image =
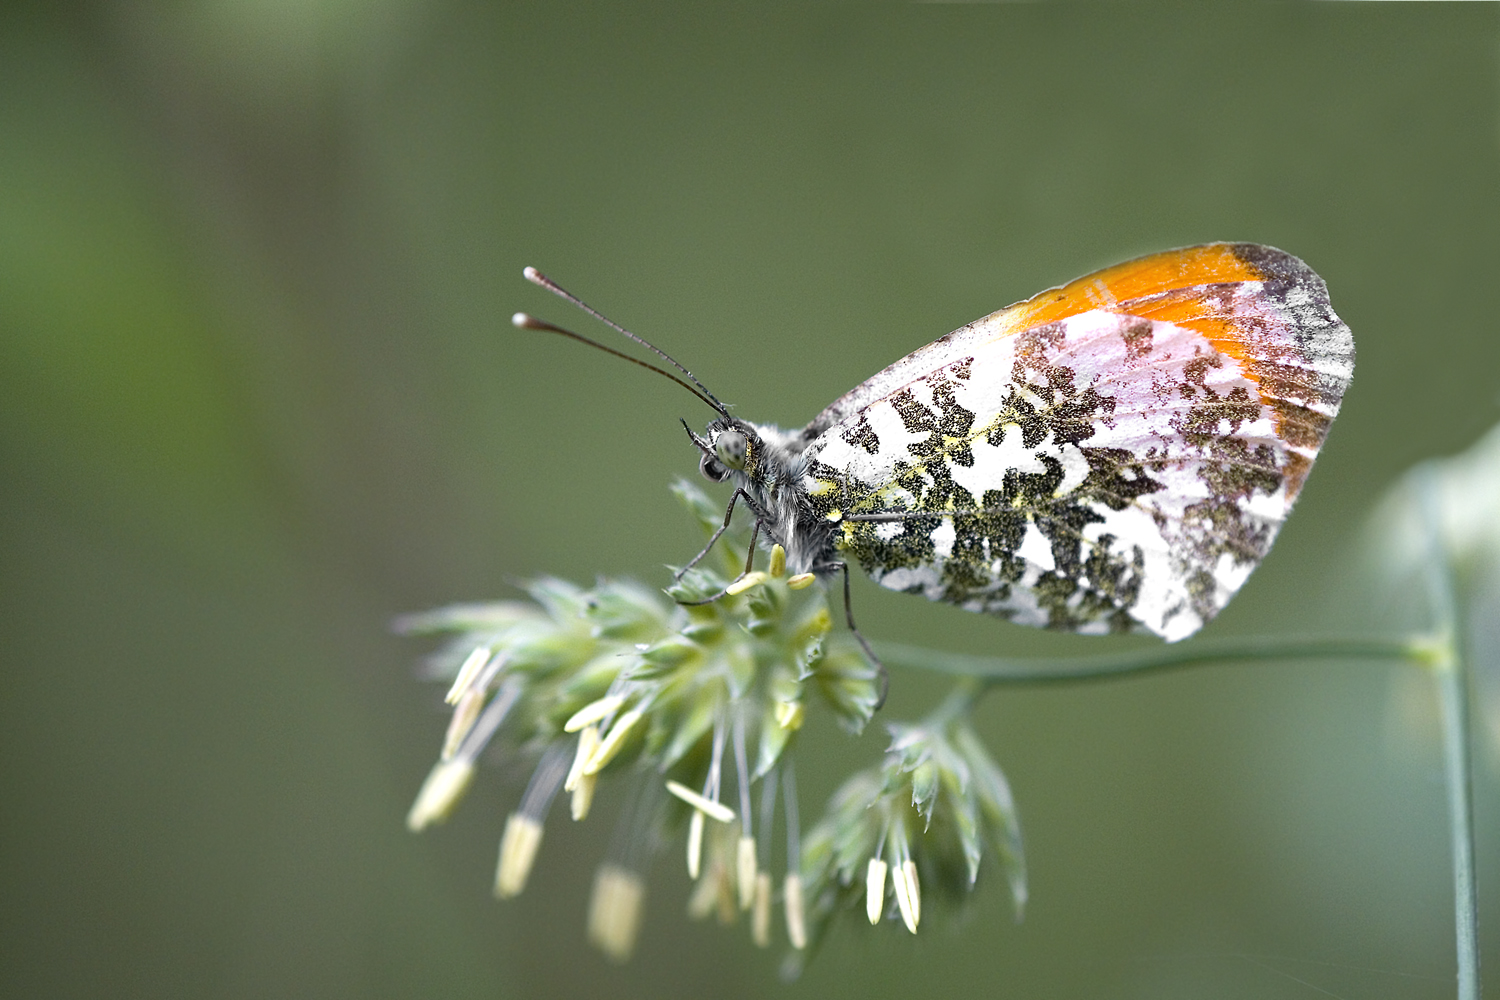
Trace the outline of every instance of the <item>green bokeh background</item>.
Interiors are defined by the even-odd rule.
[[[1136,253],[1214,239],[1266,241],[1302,256],[1324,276],[1359,345],[1358,375],[1325,453],[1276,549],[1210,634],[1343,629],[1360,603],[1352,547],[1374,497],[1414,460],[1461,449],[1500,418],[1500,339],[1494,305],[1500,265],[1500,17],[1494,5],[642,7],[282,0],[7,6],[0,23],[0,987],[3,996],[400,997],[685,996],[1433,997],[1452,996],[1453,943],[1441,780],[1426,690],[1380,666],[1230,667],[1092,688],[994,694],[978,721],[1017,793],[1028,842],[1033,903],[1017,925],[994,884],[960,920],[838,935],[801,981],[785,987],[743,932],[689,923],[676,848],[655,866],[637,958],[616,968],[583,943],[587,891],[618,803],[609,794],[581,828],[555,816],[527,894],[503,905],[488,897],[496,840],[525,774],[492,767],[448,826],[413,838],[401,821],[444,727],[437,693],[414,679],[420,647],[387,634],[397,612],[512,593],[509,582],[535,574],[632,574],[657,583],[698,541],[664,486],[696,465],[676,419],[705,420],[703,407],[655,376],[506,322],[515,309],[584,322],[518,275],[533,263],[678,356],[749,418],[795,424],[896,357],[1005,303]],[[855,603],[871,635],[971,652],[1075,653],[1119,644],[1034,633],[858,583]],[[815,725],[801,748],[805,810],[883,746],[878,725],[859,743]],[[1484,747],[1477,772],[1484,941],[1495,955],[1496,757]],[[942,694],[933,677],[897,675],[888,717],[917,713]]]

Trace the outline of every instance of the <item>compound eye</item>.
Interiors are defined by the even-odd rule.
[[[711,482],[721,483],[727,480],[730,474],[728,470],[711,456],[705,454],[700,461],[700,473]]]
[[[747,451],[747,440],[745,435],[739,431],[727,430],[718,435],[714,445],[717,458],[726,466],[733,469],[743,470]]]

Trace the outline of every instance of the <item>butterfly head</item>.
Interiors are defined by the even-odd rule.
[[[762,443],[755,428],[744,421],[726,416],[712,422],[701,437],[688,428],[689,436],[701,454],[699,469],[702,475],[711,482],[721,483],[737,476],[753,478],[762,452]]]

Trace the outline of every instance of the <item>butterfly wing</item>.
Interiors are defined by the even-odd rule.
[[[883,585],[1034,625],[1084,632],[1144,629],[1174,641],[1192,634],[1226,604],[1267,551],[1308,473],[1353,372],[1353,337],[1329,306],[1325,285],[1304,263],[1278,250],[1247,244],[1217,244],[1154,255],[1101,271],[970,324],[898,362],[835,403],[805,430],[805,486],[815,514],[839,523],[835,543]]]

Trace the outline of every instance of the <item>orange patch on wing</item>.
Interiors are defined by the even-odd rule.
[[[996,317],[1001,337],[1097,309],[1162,321],[1200,332],[1219,351],[1242,363],[1249,377],[1259,385],[1247,347],[1237,328],[1236,317],[1209,307],[1203,297],[1186,292],[1198,286],[1262,280],[1264,274],[1234,253],[1234,244],[1220,243],[1161,252],[1105,268],[1001,310]],[[1144,303],[1133,300],[1160,295],[1156,301]],[[1180,295],[1163,295],[1175,291]]]
[[[1118,303],[1164,292],[1198,285],[1260,280],[1262,276],[1258,270],[1234,254],[1232,244],[1212,244],[1154,254],[1116,265],[1077,279],[1061,287],[1045,291],[1004,310],[1008,327],[1013,322],[1018,330],[1053,322],[1094,309],[1115,310]]]

